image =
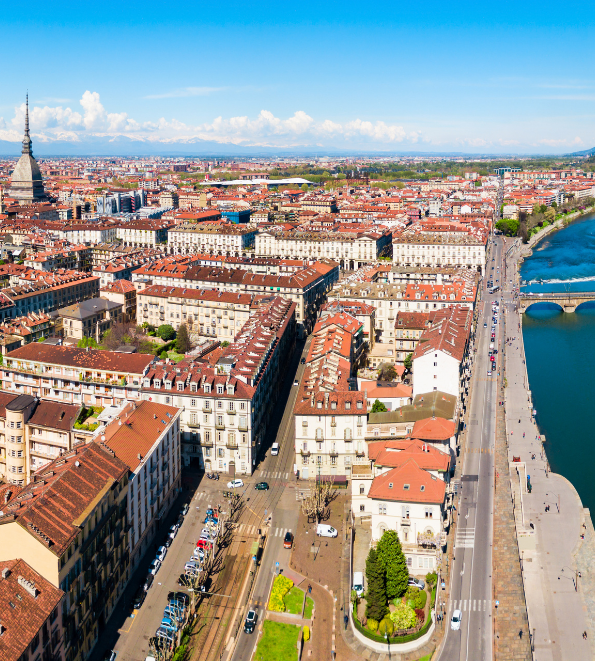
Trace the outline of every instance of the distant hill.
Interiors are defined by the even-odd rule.
[[[590,149],[571,153],[566,156],[591,156],[595,154],[595,147]]]

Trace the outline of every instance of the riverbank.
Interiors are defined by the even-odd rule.
[[[525,258],[531,256],[535,245],[554,232],[563,229],[573,222],[591,213],[595,212],[595,205],[583,211],[578,211],[560,218],[532,236],[526,244],[519,244],[523,247],[518,260],[518,270]]]
[[[522,246],[515,246],[507,262],[508,279],[504,279],[503,303],[508,341],[504,358],[506,381],[505,396],[506,428],[509,450],[510,479],[515,513],[518,546],[530,629],[535,648],[534,659],[595,658],[595,605],[590,597],[594,588],[591,583],[595,578],[592,571],[595,566],[595,536],[588,511],[583,508],[580,498],[572,484],[564,477],[551,472],[543,445],[545,439],[541,436],[533,415],[533,404],[525,361],[521,316],[512,291],[518,283],[518,265],[522,257]],[[583,639],[583,631],[587,631],[587,640]]]

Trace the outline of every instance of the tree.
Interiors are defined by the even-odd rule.
[[[387,598],[385,589],[384,572],[378,560],[376,549],[371,548],[366,560],[366,576],[368,588],[366,595],[366,617],[377,621],[381,621],[388,611],[387,604]]]
[[[386,381],[393,381],[397,375],[394,365],[387,363],[382,363],[379,369],[379,379]]]
[[[157,332],[157,336],[166,342],[175,339],[176,333],[172,326],[168,324],[163,324],[158,327]]]
[[[371,409],[371,413],[386,412],[387,410],[386,406],[381,402],[377,399],[376,399]]]
[[[308,186],[305,182],[303,185],[302,183],[301,189],[303,192],[307,192],[308,190]]]
[[[386,530],[383,534],[377,546],[377,553],[378,561],[384,573],[386,594],[389,600],[400,597],[406,592],[408,583],[409,575],[406,559],[404,555],[396,530]]]
[[[77,343],[77,347],[80,348],[86,349],[87,348],[98,348],[98,345],[94,338],[90,337],[84,337]]]
[[[410,353],[405,357],[404,362],[404,366],[407,371],[411,371],[412,367],[413,354],[411,353]]]
[[[181,324],[178,330],[176,341],[176,351],[181,354],[185,354],[190,350],[191,346],[190,340],[187,328],[185,324]]]
[[[411,607],[406,604],[401,603],[396,606],[396,610],[389,615],[394,625],[394,630],[404,630],[409,629],[415,626],[417,619],[415,612]]]
[[[334,481],[332,475],[329,479],[317,480],[315,486],[310,490],[310,494],[302,500],[301,507],[304,514],[308,519],[319,523],[322,518],[326,515],[328,505],[331,500],[332,493],[331,492]]]

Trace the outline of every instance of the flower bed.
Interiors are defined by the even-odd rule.
[[[274,580],[269,601],[268,607],[270,611],[285,612],[286,609],[284,599],[285,595],[290,591],[293,586],[293,581],[280,574]]]

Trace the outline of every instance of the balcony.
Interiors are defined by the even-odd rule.
[[[331,452],[330,450],[329,456],[332,458],[336,458],[340,455],[339,454],[336,450],[332,450]]]
[[[247,423],[242,423],[240,422],[238,426],[238,430],[243,432],[247,432],[248,431],[248,427]]]
[[[187,425],[189,428],[200,429],[200,423],[195,421],[193,422],[191,421],[187,423]]]
[[[204,438],[201,442],[201,446],[204,447],[213,447],[213,441],[209,439],[210,440],[206,440]]]
[[[364,457],[365,455],[365,451],[363,450],[359,449],[355,451],[356,457]]]
[[[225,423],[223,422],[216,422],[215,427],[218,430],[225,430]]]
[[[207,406],[206,402],[204,405],[203,403],[202,411],[206,413],[211,413],[212,411],[211,407],[210,406],[210,402]]]
[[[231,409],[226,412],[230,415],[236,416],[234,415],[236,415],[236,411]]]
[[[401,517],[401,525],[404,526],[410,526],[411,524],[411,520],[407,517]]]
[[[332,421],[330,424],[331,427],[336,427],[337,425],[336,421]]]
[[[238,450],[238,444],[235,442],[227,442],[226,445],[227,448],[231,450]]]
[[[300,451],[300,453],[303,457],[307,457],[311,456],[311,452],[308,450],[302,448]]]

